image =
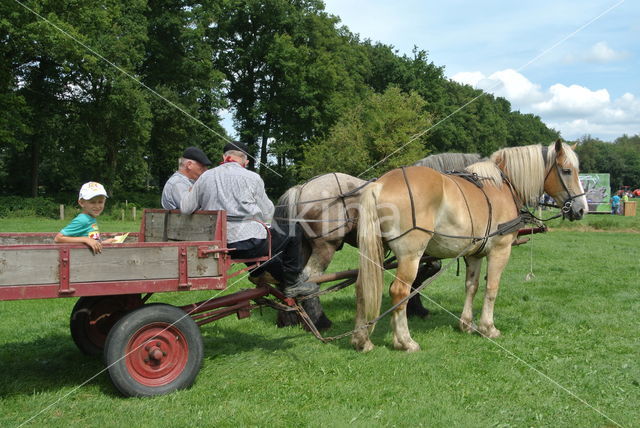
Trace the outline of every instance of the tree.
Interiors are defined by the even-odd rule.
[[[331,130],[327,139],[315,144],[309,144],[305,151],[305,161],[301,167],[301,176],[310,177],[318,174],[335,171],[368,178],[378,176],[387,171],[396,167],[411,164],[424,156],[424,139],[416,136],[426,129],[430,123],[430,115],[424,112],[426,102],[416,93],[405,94],[396,87],[391,87],[382,94],[373,93],[359,105],[352,107],[336,124]]]
[[[149,95],[151,110],[151,128],[149,142],[149,168],[159,188],[176,169],[178,159],[186,147],[195,145],[210,153],[218,153],[228,138],[226,133],[219,123],[218,110],[227,106],[222,93],[224,76],[210,64],[214,55],[212,43],[208,36],[209,28],[220,13],[218,2],[205,2],[174,0],[150,0],[146,12],[148,40],[145,44],[144,60],[139,69],[143,82],[161,96]]]
[[[144,113],[147,102],[139,86],[132,84],[129,78],[99,57],[95,52],[132,74],[142,57],[142,44],[146,36],[146,22],[142,14],[146,3],[140,0],[126,2],[103,2],[100,6],[70,1],[41,1],[32,6],[46,21],[42,20],[17,4],[9,5],[11,21],[7,21],[8,37],[4,41],[15,49],[16,53],[12,68],[12,88],[23,98],[28,112],[22,120],[23,126],[30,130],[21,147],[17,145],[10,164],[14,169],[6,185],[15,192],[20,192],[30,182],[29,193],[35,197],[42,188],[55,191],[78,188],[78,182],[90,180],[102,180],[109,186],[121,184],[116,178],[118,169],[128,164],[143,162],[146,122],[149,116]],[[130,173],[126,177],[127,185],[137,186],[139,176]],[[145,168],[134,168],[143,174]]]
[[[351,43],[353,37],[347,30],[336,30],[337,19],[324,13],[322,1],[316,0],[301,0],[292,2],[287,0],[231,0],[226,2],[217,25],[212,30],[211,39],[216,41],[215,65],[224,71],[228,84],[228,96],[235,115],[235,123],[241,138],[254,153],[260,147],[259,158],[263,166],[269,163],[269,153],[275,155],[277,168],[288,168],[288,163],[300,161],[302,153],[300,147],[312,138],[324,134],[337,119],[347,104],[356,102],[365,93],[365,86],[359,78],[363,62]]]

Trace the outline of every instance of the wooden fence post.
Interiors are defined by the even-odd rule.
[[[132,215],[134,222],[136,219],[136,208],[134,205],[132,208]]]
[[[125,210],[123,209],[121,209],[121,220],[124,221],[125,219]]]
[[[64,206],[63,204],[60,204],[59,209],[60,220],[64,220],[65,219]]]

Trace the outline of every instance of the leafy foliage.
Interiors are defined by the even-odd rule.
[[[39,0],[28,3],[44,20],[14,1],[0,3],[0,193],[37,196],[76,191],[82,181],[101,180],[110,191],[158,191],[176,168],[178,158],[186,146],[200,146],[215,160],[228,135],[219,122],[226,109],[233,115],[234,127],[256,157],[250,168],[259,169],[273,198],[308,174],[329,168],[359,174],[401,146],[407,146],[367,173],[378,174],[428,154],[448,151],[489,153],[504,146],[551,142],[559,133],[546,127],[537,116],[512,111],[508,101],[446,79],[443,66],[432,64],[426,51],[416,47],[411,55],[400,55],[392,46],[361,39],[324,10],[322,0],[185,0],[101,0],[93,3],[70,0]],[[632,153],[638,145],[624,144]],[[611,168],[621,163],[611,158]]]
[[[640,187],[640,135],[630,136],[625,135],[615,140],[613,143],[608,143],[586,136],[576,142],[579,144],[576,150],[580,160],[581,171],[596,173],[610,173],[610,185],[614,191],[626,186],[630,186],[631,190]]]
[[[302,176],[308,178],[325,172],[338,171],[353,175],[362,175],[367,178],[378,176],[390,168],[411,164],[424,156],[424,140],[421,135],[430,124],[429,115],[424,112],[426,103],[417,93],[403,94],[398,87],[391,87],[382,94],[373,93],[359,105],[346,112],[332,129],[328,138],[317,144],[310,145],[305,153],[306,162],[302,168]]]
[[[48,198],[39,197],[35,198],[25,198],[17,196],[0,196],[0,217],[30,217],[35,216],[49,218],[55,218],[59,217],[59,204]]]

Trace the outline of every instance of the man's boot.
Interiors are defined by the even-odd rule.
[[[319,291],[320,287],[315,283],[307,281],[308,277],[304,274],[293,272],[283,272],[283,281],[281,282],[282,290],[286,297],[296,297],[309,295]]]

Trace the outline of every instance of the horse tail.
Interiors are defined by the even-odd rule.
[[[298,212],[298,208],[297,203],[298,203],[302,187],[301,185],[297,185],[288,189],[278,200],[274,212],[274,222],[277,224],[288,224],[290,219],[296,219]]]
[[[383,246],[381,237],[380,222],[377,207],[377,202],[382,186],[373,182],[363,190],[360,200],[360,210],[358,222],[358,245],[360,252],[360,267],[356,285],[356,321],[366,322],[373,319],[379,315],[384,284],[383,273]],[[373,325],[369,330],[373,332]]]

